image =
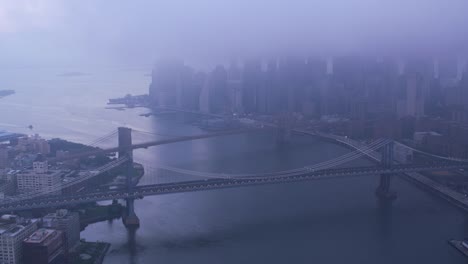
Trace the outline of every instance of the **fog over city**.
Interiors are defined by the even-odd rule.
[[[0,0],[0,65],[20,66],[31,65],[109,64],[114,63],[140,65],[148,65],[160,57],[178,57],[196,65],[209,65],[232,59],[256,56],[265,57],[288,55],[308,56],[313,55],[327,56],[349,54],[359,54],[404,56],[418,54],[429,54],[433,56],[465,56],[468,42],[468,2],[464,0],[400,0],[386,1],[364,0],[315,0],[311,1],[299,0],[282,1],[274,0],[256,0],[144,1],[107,1],[11,0]]]
[[[0,0],[0,264],[187,264],[259,264],[310,263],[327,264],[467,264],[468,254],[468,0]]]

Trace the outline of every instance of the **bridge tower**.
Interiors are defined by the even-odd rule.
[[[380,174],[380,182],[378,188],[377,186],[376,194],[381,200],[390,201],[396,199],[396,193],[390,190],[390,184],[392,175],[387,173],[388,174]],[[394,155],[393,153],[394,149],[394,143],[392,140],[389,144],[384,145],[381,151],[381,166],[385,168],[389,168],[393,165]]]
[[[124,164],[124,170],[126,174],[126,185],[128,194],[133,192],[133,176],[134,172],[133,163],[133,152],[130,147],[132,144],[131,129],[126,127],[118,127],[118,138],[119,150],[118,154],[119,158],[126,157],[130,160]],[[124,213],[123,220],[124,225],[128,228],[134,228],[139,227],[139,219],[134,210],[134,198],[126,198],[126,212]]]

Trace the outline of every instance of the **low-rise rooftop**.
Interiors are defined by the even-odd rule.
[[[27,238],[24,241],[24,242],[29,243],[38,243],[36,244],[43,243],[48,238],[57,234],[57,230],[40,228],[42,229],[40,229],[37,230]]]

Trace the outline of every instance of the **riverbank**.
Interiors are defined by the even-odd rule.
[[[135,201],[135,210],[142,224],[135,233],[128,232],[120,220],[111,222],[104,221],[90,225],[80,235],[87,241],[105,241],[112,244],[104,259],[104,264],[125,263],[169,263],[173,264],[222,262],[226,264],[249,263],[262,263],[279,264],[296,259],[310,262],[336,264],[379,264],[385,256],[389,263],[459,264],[466,263],[466,259],[445,242],[449,238],[458,238],[467,227],[463,215],[453,206],[405,181],[399,181],[399,194],[398,205],[386,215],[377,210],[373,192],[376,186],[376,177],[360,177],[351,179],[343,179],[300,184],[274,185],[172,195],[150,196]],[[4,124],[1,128],[20,133],[31,133],[26,125],[34,124],[34,132],[46,138],[61,137],[71,141],[85,143],[91,142],[119,126],[127,126],[141,130],[169,135],[194,135],[202,133],[198,127],[192,126],[185,119],[170,115],[159,115],[149,118],[138,116],[150,111],[141,107],[119,111],[103,108],[108,99],[125,95],[130,86],[133,94],[145,94],[150,80],[143,75],[148,71],[112,69],[101,71],[86,69],[91,75],[85,79],[54,77],[65,70],[60,68],[48,70],[24,69],[6,72],[1,79],[5,87],[18,90],[18,94],[1,99],[0,118]],[[274,146],[274,134],[267,138],[253,134],[180,143],[135,151],[134,160],[144,165],[165,164],[192,170],[238,172],[291,169],[348,153],[340,146],[319,142],[313,139],[301,138],[279,149]],[[340,248],[340,254],[336,254],[337,241],[346,246]],[[369,164],[359,159],[356,164]]]
[[[468,212],[468,197],[460,193],[440,184],[437,182],[429,178],[418,173],[406,173],[402,174],[404,179],[406,179],[421,188],[432,193],[456,206],[466,212]]]
[[[76,251],[70,255],[70,264],[99,264],[103,263],[104,258],[110,248],[110,244],[105,242],[92,242],[80,241],[80,245],[78,246]]]
[[[461,193],[451,189],[419,173],[404,173],[406,174],[401,174],[402,178],[422,189],[430,192],[450,203],[465,212],[468,212],[468,197]],[[342,145],[353,150],[357,149],[363,146],[360,142],[350,139],[350,138],[332,135],[328,135],[309,131],[302,129],[293,129],[292,131],[295,133],[318,137],[324,140]],[[380,162],[380,153],[367,153],[367,158],[374,162]],[[200,111],[195,114],[204,115]],[[188,111],[179,110],[181,112],[185,113]],[[205,115],[208,117],[214,117],[210,115]],[[193,113],[191,110],[187,112]],[[267,124],[272,126],[274,124]],[[176,108],[171,110],[177,110]],[[251,120],[255,121],[257,120],[253,119]]]
[[[88,206],[78,209],[80,216],[80,227],[83,231],[89,224],[93,224],[99,222],[112,220],[121,218],[123,210],[124,210],[124,206],[115,201],[109,205],[98,205]]]
[[[420,173],[415,172],[413,173],[405,173],[399,174],[402,178],[414,184],[420,188],[429,192],[445,200],[466,212],[468,212],[468,197],[461,193],[451,189],[439,183]],[[358,142],[352,140],[347,138],[345,139],[339,140],[339,137],[335,138],[331,137],[326,140],[334,140],[339,143],[345,146],[352,148],[358,148],[359,146]],[[379,162],[380,158],[378,153],[367,153],[368,158],[375,162]],[[307,131],[295,131],[304,134],[308,134]]]
[[[97,150],[100,148],[93,146],[91,146],[66,140],[58,138],[53,138],[48,141],[50,148],[50,153],[48,156],[52,158],[57,157],[58,153],[65,156],[75,153],[89,151]],[[105,165],[107,163],[111,162],[115,155],[116,154],[99,154],[92,157],[85,157],[79,159],[80,165],[89,168],[97,167]],[[69,165],[74,162],[72,161],[66,163]]]
[[[128,108],[141,107],[148,107],[149,105],[149,97],[147,94],[141,95],[134,95],[128,94],[123,97],[119,98],[113,98],[109,99],[108,104],[109,105],[123,105]]]
[[[462,210],[465,212],[468,212],[468,197],[463,194],[443,185],[438,182],[433,180],[428,177],[421,174],[421,173],[414,172],[412,173],[405,173],[399,174],[402,178],[414,184],[420,188],[429,192],[443,199]],[[339,143],[345,146],[352,148],[357,148],[360,146],[357,142],[347,138],[346,139],[339,140],[339,137],[335,138],[331,137],[326,140],[334,140]],[[378,153],[368,153],[367,155],[372,161],[379,162],[380,158]],[[308,134],[307,131],[295,131],[304,134]]]

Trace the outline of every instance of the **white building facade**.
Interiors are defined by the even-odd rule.
[[[0,224],[0,263],[5,264],[18,264],[22,263],[22,244],[23,240],[34,232],[38,227],[38,221],[35,219],[31,220],[25,220],[21,222],[17,223],[12,223]]]

